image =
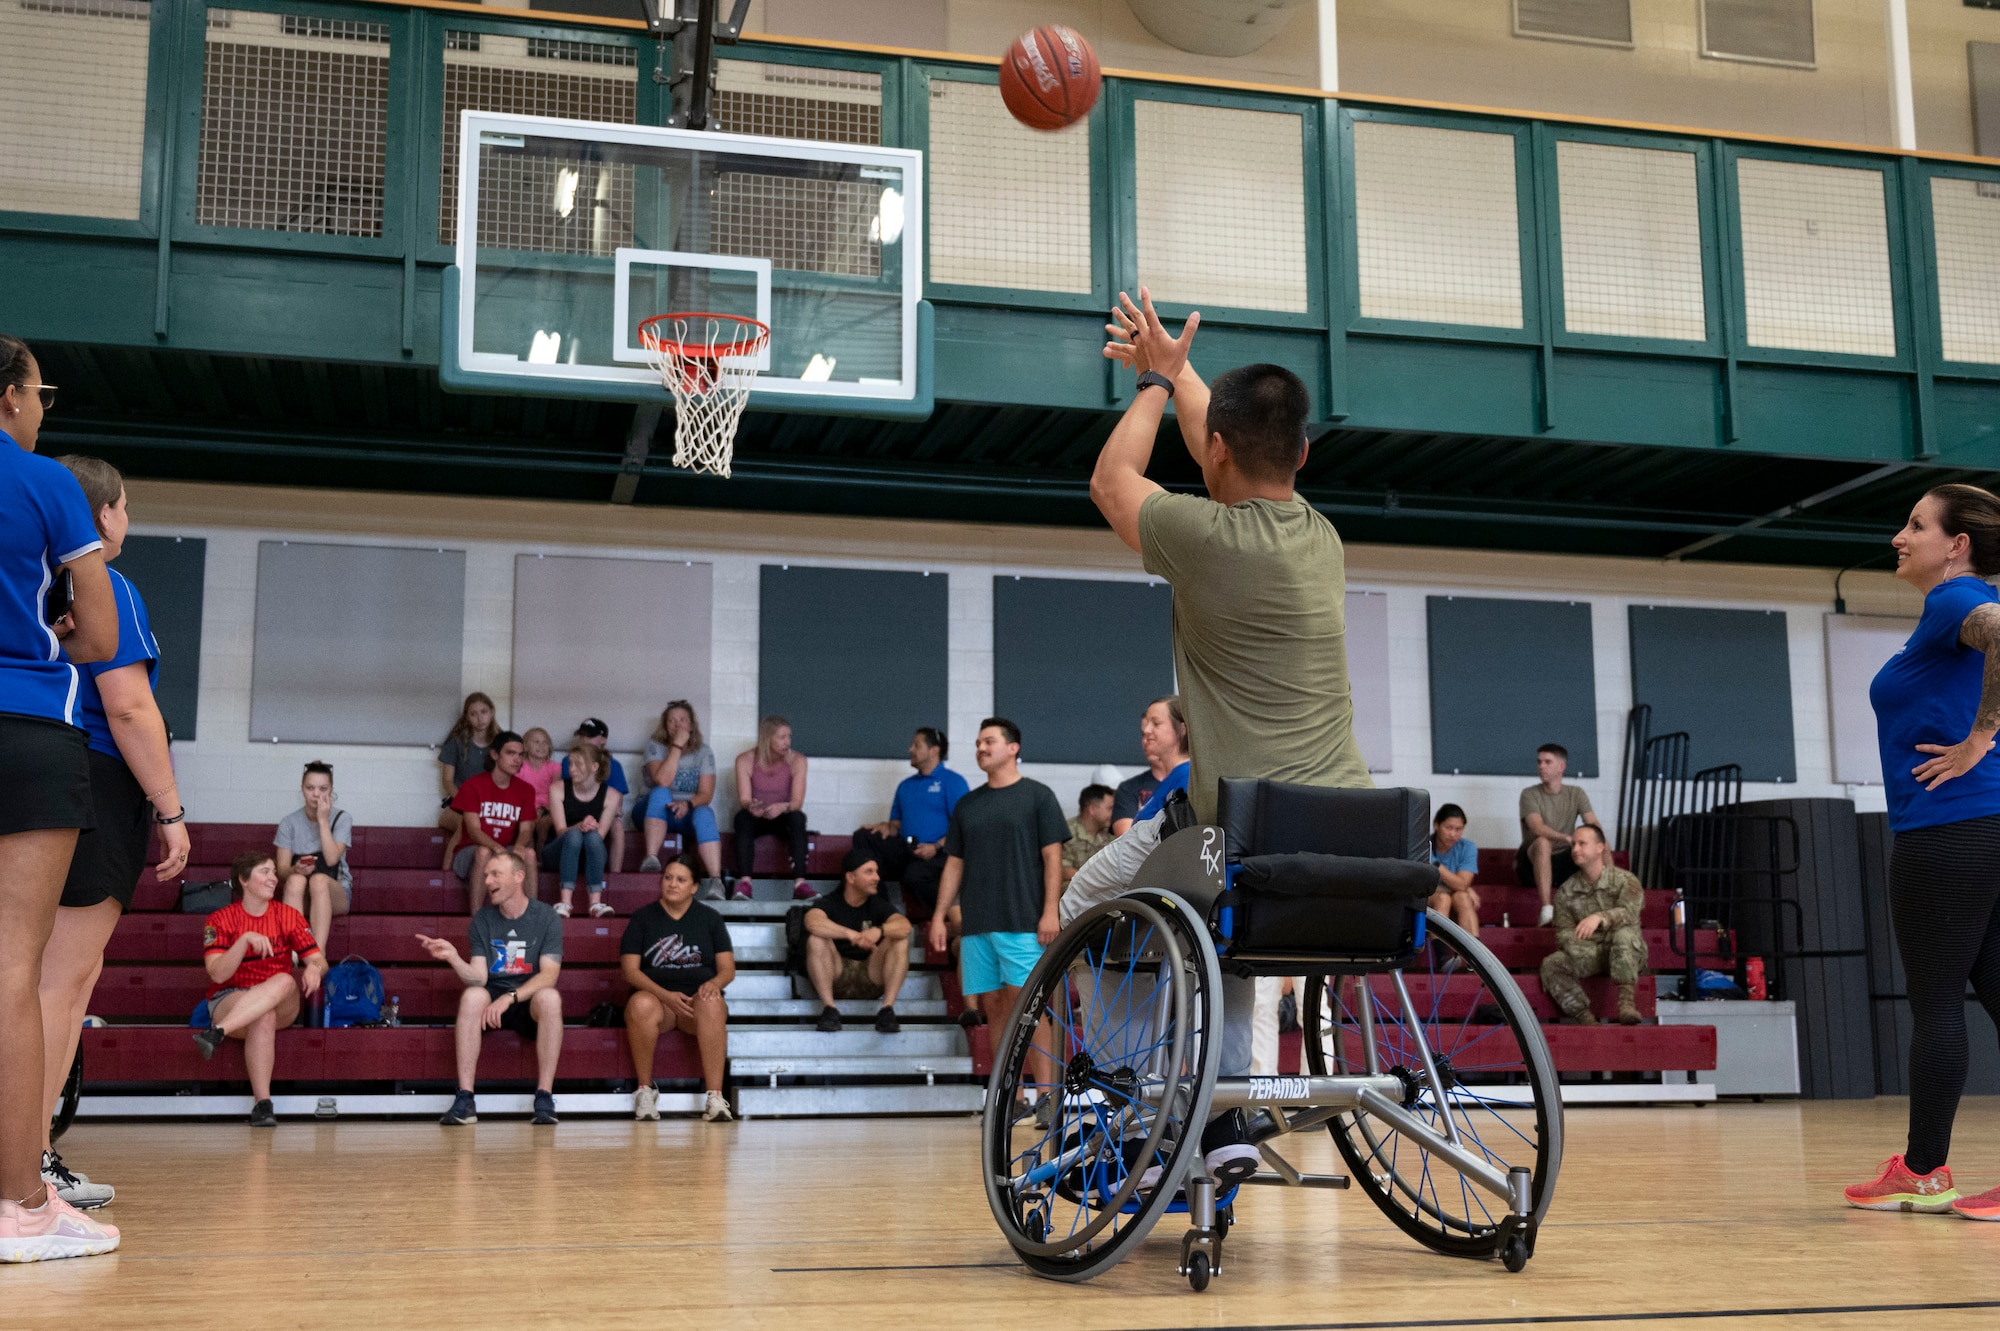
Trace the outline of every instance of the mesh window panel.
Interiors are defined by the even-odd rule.
[[[366,237],[381,236],[391,40],[386,25],[246,11],[210,10],[208,20],[196,202],[197,222],[212,226]]]
[[[1515,30],[1517,35],[1627,45],[1632,41],[1630,0],[1515,0]]]
[[[1931,183],[1940,318],[1944,359],[2000,364],[2000,183],[1934,176]]]
[[[1752,346],[1885,356],[1897,352],[1883,180],[1880,171],[1745,158],[1737,163],[1747,341]]]
[[[1557,146],[1564,326],[1571,332],[1698,341],[1707,337],[1696,160],[1691,153],[1562,141]]]
[[[859,277],[881,276],[881,247],[870,226],[880,218],[882,183],[870,180],[824,180],[745,172],[726,172],[718,176],[710,242],[715,253],[770,259],[775,268]]]
[[[712,104],[715,128],[726,132],[817,141],[877,145],[881,143],[881,75],[872,72],[724,60],[718,62],[717,85]]]
[[[1810,66],[1816,63],[1813,0],[1701,0],[1701,26],[1704,55]]]
[[[460,112],[467,109],[633,124],[638,56],[633,46],[541,39],[451,30],[445,33],[439,241],[453,243],[457,225]],[[633,201],[630,167],[486,154],[481,164],[482,196],[478,223],[480,245],[561,253],[608,254],[631,239]],[[559,207],[558,190],[567,196],[567,213]]]
[[[1515,141],[1513,136],[1375,121],[1356,121],[1353,125],[1356,229],[1361,314],[1373,318],[1513,328],[1524,326],[1515,175]]]
[[[147,93],[150,6],[146,0],[13,0],[0,6],[0,159],[0,210],[135,220],[139,217]]]
[[[1141,100],[1134,104],[1137,257],[1139,278],[1157,300],[1300,313],[1308,309],[1302,120],[1295,114]]]
[[[935,282],[1087,294],[1093,289],[1089,128],[1086,122],[1052,133],[1032,131],[1009,116],[994,85],[938,79],[931,83],[929,153],[931,184],[930,280]]]

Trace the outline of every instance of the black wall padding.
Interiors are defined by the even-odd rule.
[[[162,656],[155,695],[173,740],[194,740],[196,735],[202,641],[206,540],[198,537],[145,536],[128,536],[114,567],[128,579],[142,596]]]
[[[1793,781],[1797,779],[1786,619],[1782,611],[1633,606],[1628,608],[1633,698],[1652,707],[1652,734],[1686,731],[1690,737],[1689,773],[1729,763],[1741,764],[1744,781]]]
[[[1044,762],[1140,765],[1139,719],[1148,701],[1174,691],[1171,632],[1172,594],[1169,585],[1119,581],[996,576],[993,581],[994,710],[1023,729],[1023,758]]]
[[[1859,824],[1852,802],[1836,798],[1744,802],[1727,808],[1733,814],[1792,818],[1799,832],[1798,872],[1778,881],[1778,897],[1799,907],[1781,906],[1784,922],[1774,947],[1769,912],[1739,907],[1738,939],[1745,954],[1770,956],[1777,946],[1796,951],[1851,953],[1842,957],[1772,958],[1770,969],[1778,997],[1796,1002],[1802,1096],[1809,1098],[1872,1098],[1876,1093],[1876,1063],[1869,992],[1869,918],[1864,905]],[[1740,864],[1747,869],[1766,865],[1770,837],[1781,838],[1780,861],[1789,861],[1789,835],[1780,824],[1752,821],[1742,825]],[[1767,881],[1746,878],[1744,895],[1769,899]]]
[[[1593,644],[1588,603],[1434,596],[1427,600],[1433,765],[1436,773],[1515,775],[1534,780],[1537,746],[1556,742],[1569,750],[1568,775],[1576,779],[1599,775]]]
[[[920,726],[948,727],[948,576],[940,573],[765,565],[761,569],[759,715],[780,714],[793,723],[795,748],[809,757],[906,758],[912,732]],[[961,762],[969,765],[973,736],[952,736]]]

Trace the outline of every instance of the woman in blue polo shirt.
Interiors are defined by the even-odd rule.
[[[0,1260],[16,1261],[91,1255],[115,1249],[119,1232],[74,1211],[40,1178],[39,1144],[46,1119],[43,1101],[44,1053],[38,986],[41,960],[79,829],[93,825],[86,738],[77,724],[78,671],[73,663],[106,660],[116,648],[117,626],[108,573],[87,502],[75,478],[57,463],[34,455],[43,412],[54,396],[33,356],[20,340],[0,335]],[[70,587],[70,611],[50,626],[50,592],[66,581]]]
[[[1909,1057],[1910,1123],[1906,1151],[1886,1162],[1880,1178],[1845,1189],[1849,1204],[1866,1209],[1940,1212],[1955,1209],[1972,1219],[2000,1220],[2000,1188],[1960,1199],[1945,1161],[1969,1061],[1964,995],[1969,980],[1990,1016],[2000,1023],[2000,760],[1989,757],[2000,722],[2000,595],[1983,579],[2000,572],[2000,498],[1974,486],[1951,484],[1929,490],[1894,539],[1898,578],[1925,593],[1924,608],[1917,629],[1871,683],[1890,824],[1895,833],[1890,872],[1890,909],[1905,970],[1913,1030]]]

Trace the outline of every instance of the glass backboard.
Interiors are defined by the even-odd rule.
[[[450,389],[665,401],[636,332],[642,319],[671,311],[700,311],[753,317],[772,328],[751,406],[895,416],[929,413],[927,310],[921,306],[922,153],[909,150],[469,111],[462,112],[455,272],[447,280],[443,379]]]

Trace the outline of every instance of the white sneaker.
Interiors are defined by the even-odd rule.
[[[702,1118],[708,1122],[726,1122],[733,1120],[733,1115],[724,1097],[719,1092],[711,1091],[706,1094]]]
[[[658,1120],[660,1116],[658,1106],[658,1091],[654,1085],[640,1086],[634,1094],[634,1120]]]
[[[1551,924],[1554,914],[1553,906],[1546,904],[1540,907],[1537,923],[1537,927],[1545,927]]]
[[[1238,1143],[1219,1147],[1204,1157],[1206,1172],[1217,1181],[1218,1191],[1225,1191],[1240,1184],[1258,1171],[1262,1162],[1261,1152],[1253,1145]],[[1161,1165],[1152,1165],[1140,1174],[1138,1192],[1145,1193],[1158,1188],[1162,1172]]]
[[[96,1209],[113,1202],[116,1190],[110,1185],[94,1183],[85,1176],[68,1170],[59,1155],[52,1151],[42,1153],[40,1173],[42,1180],[64,1201],[80,1210]]]

